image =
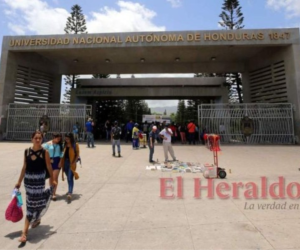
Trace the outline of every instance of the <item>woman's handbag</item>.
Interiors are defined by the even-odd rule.
[[[18,203],[17,197],[15,196],[14,196],[7,208],[5,214],[5,216],[6,220],[11,221],[14,223],[20,221],[23,217],[23,211],[21,206],[19,207],[17,203]]]

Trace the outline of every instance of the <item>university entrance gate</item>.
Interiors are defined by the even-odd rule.
[[[62,75],[99,74],[128,74],[132,75],[143,74],[241,73],[243,84],[243,97],[245,103],[268,103],[272,104],[281,103],[291,103],[293,107],[295,134],[300,137],[300,69],[300,53],[299,28],[286,29],[230,30],[184,31],[160,32],[112,33],[100,34],[77,34],[29,36],[7,36],[3,37],[0,71],[0,140],[9,129],[8,112],[10,104],[53,104],[60,103]],[[200,98],[204,96],[216,103],[226,103],[225,97],[220,90],[222,85],[217,86],[202,82],[192,82],[175,76],[176,86],[172,86],[162,78],[151,82],[144,80],[137,83],[132,81],[127,87],[123,86],[124,80],[120,78],[114,82],[115,86],[103,86],[109,82],[88,83],[85,87],[74,88],[72,99],[74,104],[87,104],[87,98],[99,95],[105,97],[118,98],[121,94],[125,99],[128,95],[132,98],[141,97],[151,99],[157,97],[171,96],[181,98]],[[144,87],[144,92],[139,88]]]

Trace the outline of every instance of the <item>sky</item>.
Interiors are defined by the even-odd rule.
[[[0,38],[0,47],[2,44],[2,36],[54,34],[64,34],[64,28],[72,6],[76,4],[80,5],[86,18],[88,33],[119,32],[160,31],[210,30],[218,30],[222,29],[219,24],[222,5],[225,0],[134,0],[130,1],[122,0],[79,0],[75,1],[71,0],[0,0]],[[239,0],[244,18],[244,29],[277,28],[281,28],[300,27],[300,0]],[[149,107],[164,106],[176,106],[179,101],[154,101],[148,100]],[[182,77],[188,76],[192,78],[193,74],[187,75],[178,75]],[[163,75],[166,77],[174,77],[174,75]],[[142,75],[136,75],[136,77],[146,77]]]

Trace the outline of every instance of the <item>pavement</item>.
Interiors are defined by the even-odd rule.
[[[122,143],[122,158],[112,158],[111,146],[107,143],[96,143],[96,148],[87,148],[85,144],[80,144],[82,163],[78,168],[80,179],[75,181],[73,200],[68,204],[65,194],[67,190],[67,183],[60,180],[58,187],[58,200],[50,203],[50,208],[43,218],[40,226],[29,230],[28,240],[25,245],[18,242],[24,221],[14,223],[5,220],[4,213],[11,198],[10,194],[19,176],[23,160],[24,149],[30,146],[30,142],[0,142],[0,214],[0,249],[112,249],[116,250],[127,249],[255,249],[300,249],[300,200],[288,197],[300,192],[300,167],[299,146],[221,146],[222,151],[219,155],[219,165],[227,169],[227,179],[213,179],[214,195],[212,199],[207,198],[208,191],[203,187],[200,199],[194,198],[194,178],[200,178],[201,186],[207,186],[208,182],[201,173],[186,173],[182,174],[157,171],[150,171],[145,169],[148,164],[149,149],[132,150],[131,144]],[[175,155],[179,160],[189,162],[213,163],[213,154],[205,146],[174,145]],[[174,194],[177,195],[177,177],[182,177],[183,198],[165,199],[160,198],[160,178],[174,178]],[[286,199],[273,199],[268,192],[267,198],[261,198],[261,180],[263,176],[267,178],[269,186],[278,181],[281,175],[285,180],[283,194]],[[162,145],[156,145],[154,159],[164,160]],[[255,185],[257,185],[258,199],[245,199],[245,191],[250,196],[255,196]],[[237,194],[233,193],[233,185],[244,185]],[[223,194],[228,194],[230,198],[224,199],[219,197]],[[23,200],[25,193],[22,186]],[[274,193],[280,193],[277,188]]]

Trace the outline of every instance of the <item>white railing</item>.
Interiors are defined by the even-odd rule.
[[[67,132],[72,132],[73,126],[77,123],[81,129],[80,133],[82,133],[85,126],[85,123],[88,117],[90,117],[92,113],[92,109],[91,105],[79,104],[10,104],[8,110],[6,137],[9,140],[30,140],[32,133],[36,130],[40,128],[40,124],[43,117],[47,117],[48,122],[47,127],[47,139],[50,139],[53,132],[59,132],[63,134]]]
[[[208,133],[213,133],[220,134],[222,143],[233,143],[256,144],[295,144],[294,122],[293,115],[293,109],[291,104],[275,104],[253,103],[248,104],[203,104],[198,106],[198,121],[202,130],[206,129]],[[250,136],[246,136],[243,134],[241,122],[247,115],[252,123],[252,132]]]

